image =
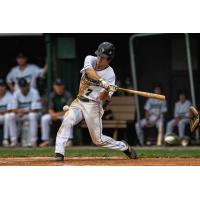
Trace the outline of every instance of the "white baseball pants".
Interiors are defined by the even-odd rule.
[[[189,119],[181,119],[178,124],[177,126],[178,128],[178,133],[180,138],[184,137],[185,133],[185,127],[188,123],[189,125]],[[166,134],[167,135],[173,133],[173,131],[176,125],[176,121],[177,120],[173,119],[167,123]]]
[[[6,117],[7,122],[9,125],[9,132],[11,137],[11,141],[13,142],[17,142],[18,136],[17,126],[17,122],[20,122],[29,121],[30,127],[31,142],[34,144],[37,140],[38,136],[37,134],[38,126],[38,118],[40,114],[38,113],[33,112],[31,113],[30,113],[21,117],[18,116],[14,113],[9,113],[7,119]]]
[[[64,117],[63,123],[58,131],[56,141],[55,153],[59,153],[63,155],[64,155],[65,150],[64,146],[70,137],[71,131],[73,127],[74,126],[79,123],[82,119],[85,119],[85,121],[89,130],[93,143],[99,146],[117,150],[124,151],[128,149],[128,147],[126,143],[112,139],[111,137],[106,136],[102,134],[102,121],[103,109],[100,103],[92,101],[93,102],[83,102],[78,99],[75,99],[72,103],[69,109],[66,113]]]
[[[51,118],[50,114],[46,114],[42,116],[41,119],[41,138],[43,141],[48,140],[49,140],[50,128],[50,123],[52,122],[52,118]],[[72,139],[73,137],[73,130],[72,130],[69,138]],[[64,117],[61,117],[62,121]]]
[[[2,115],[0,115],[0,124],[3,124],[4,129],[3,127],[4,133],[3,139],[7,140],[8,138],[9,140],[9,124],[7,122],[7,120],[6,120],[9,115],[7,112],[6,114]]]
[[[136,123],[135,126],[137,136],[141,145],[144,145],[144,135],[143,128],[149,124],[149,122],[152,126],[156,126],[157,129],[162,131],[163,127],[163,119],[161,118],[156,121],[157,117],[156,115],[152,115],[148,118],[150,119],[148,120],[145,118]]]

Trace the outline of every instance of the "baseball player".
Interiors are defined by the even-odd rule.
[[[0,124],[3,124],[4,135],[3,136],[3,146],[9,146],[9,140],[9,124],[8,124],[6,119],[8,116],[9,111],[11,108],[12,94],[8,91],[6,89],[6,83],[4,79],[0,79]]]
[[[166,101],[162,101],[157,99],[149,98],[146,102],[145,107],[144,105],[145,113],[145,118],[135,124],[136,132],[138,138],[141,146],[145,145],[144,144],[144,137],[143,128],[146,127],[151,127],[156,126],[156,127],[159,131],[163,131],[163,122],[164,124],[163,114],[168,111],[167,110]],[[161,87],[158,85],[157,84],[154,88],[154,93],[159,94],[161,94]]]
[[[68,110],[65,114],[63,122],[57,134],[55,152],[55,159],[58,161],[63,161],[64,159],[65,147],[64,147],[70,136],[70,131],[73,126],[77,124],[82,120],[85,119],[85,121],[89,130],[93,143],[99,146],[122,151],[131,159],[136,159],[136,153],[133,148],[128,145],[125,141],[117,141],[107,136],[102,134],[102,118],[103,112],[102,103],[106,100],[110,100],[111,96],[116,90],[116,88],[111,86],[115,84],[115,74],[113,70],[109,64],[114,57],[115,51],[114,45],[108,42],[104,42],[99,45],[98,50],[94,53],[98,56],[86,56],[84,66],[81,71],[82,75],[80,83],[79,92],[77,98],[73,101]]]
[[[53,87],[53,91],[50,96],[50,100],[48,114],[43,115],[41,118],[41,133],[43,142],[40,145],[40,147],[44,147],[49,145],[49,140],[50,126],[50,122],[54,122],[59,121],[60,123],[63,121],[64,117],[65,111],[63,111],[63,107],[67,104],[68,106],[70,102],[71,103],[72,98],[70,93],[66,90],[65,89],[64,84],[61,79],[56,79],[54,82]],[[73,134],[73,130],[72,128],[71,133],[69,138],[68,145],[71,143],[72,143]]]
[[[46,64],[44,68],[41,68],[34,64],[29,64],[28,61],[27,55],[23,53],[19,53],[16,58],[17,63],[18,65],[11,69],[11,70],[8,74],[6,80],[8,85],[11,92],[14,92],[14,90],[19,89],[18,81],[20,78],[24,78],[29,82],[31,87],[36,88],[36,81],[37,77],[44,75],[47,71],[47,66]]]
[[[186,124],[188,124],[190,120],[189,119],[189,109],[191,105],[191,103],[190,101],[186,99],[186,95],[185,92],[181,91],[179,94],[179,101],[175,103],[174,118],[170,121],[167,123],[166,134],[167,135],[168,135],[172,134],[175,126],[179,127],[178,128],[179,139],[182,139],[184,136],[185,128]]]
[[[41,106],[40,97],[38,91],[35,89],[30,87],[29,84],[25,78],[21,78],[20,80],[19,78],[19,85],[20,89],[15,91],[13,95],[12,106],[12,111],[14,111],[9,114],[8,120],[7,118],[10,128],[10,133],[12,133],[12,141],[11,146],[14,146],[13,147],[17,145],[18,138],[17,127],[17,122],[20,123],[27,121],[29,122],[31,138],[31,142],[30,147],[32,146],[32,147],[36,146],[37,138],[37,134],[38,124],[37,126],[38,120],[39,115],[40,117],[40,112]]]

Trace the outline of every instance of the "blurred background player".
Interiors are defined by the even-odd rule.
[[[34,64],[29,64],[27,55],[23,52],[19,52],[16,58],[17,66],[13,67],[9,73],[8,74],[6,80],[9,88],[11,92],[15,92],[13,91],[19,88],[18,84],[18,80],[21,78],[25,78],[30,84],[30,87],[36,88],[36,81],[37,77],[42,76],[47,72],[47,66],[46,64],[44,68],[41,68],[38,66]]]
[[[122,151],[131,159],[136,159],[136,154],[133,148],[129,146],[126,142],[122,141],[117,141],[112,138],[107,136],[102,133],[102,121],[103,109],[102,107],[103,101],[110,100],[112,95],[115,91],[116,88],[110,86],[115,84],[115,74],[112,68],[109,64],[114,57],[115,51],[114,45],[108,42],[102,42],[95,53],[98,57],[92,56],[86,56],[82,70],[80,71],[82,74],[79,91],[77,98],[71,104],[69,109],[66,113],[62,124],[57,134],[55,152],[56,153],[55,158],[58,161],[64,161],[65,144],[68,140],[70,136],[71,128],[77,124],[84,119],[86,123],[92,139],[93,143],[99,146]]]
[[[63,81],[60,79],[56,79],[53,85],[53,91],[50,96],[49,103],[49,107],[48,114],[43,115],[41,119],[41,133],[42,141],[43,141],[40,145],[40,147],[44,147],[49,145],[50,141],[49,142],[50,128],[50,123],[51,125],[51,132],[55,134],[54,135],[50,134],[53,140],[52,145],[54,145],[56,136],[55,132],[57,132],[55,130],[59,128],[64,118],[65,111],[63,111],[63,107],[70,104],[72,100],[72,96],[70,92],[66,90]],[[72,127],[70,134],[69,139],[66,145],[68,146],[72,145],[73,133],[73,129]]]
[[[178,128],[178,132],[179,138],[180,140],[184,138],[185,132],[185,126],[190,123],[189,116],[189,109],[191,105],[191,103],[190,101],[186,99],[186,92],[184,91],[180,91],[179,94],[179,102],[178,100],[175,104],[174,113],[174,118],[167,123],[166,131],[166,135],[169,135],[173,133],[175,126],[179,127]]]
[[[0,79],[0,124],[4,125],[3,126],[3,146],[9,146],[9,124],[8,124],[6,119],[8,116],[9,109],[11,108],[12,96],[12,94],[8,91],[7,91],[6,87],[6,83],[4,79]]]
[[[145,145],[144,144],[144,133],[143,128],[146,127],[151,127],[156,126],[156,127],[158,130],[163,132],[164,114],[167,110],[166,101],[161,101],[157,99],[149,98],[146,102],[144,107],[145,113],[145,118],[135,124],[136,132],[138,138],[141,146]],[[153,89],[153,92],[157,94],[161,94],[161,88],[160,84],[156,84]]]
[[[21,78],[20,80],[19,78],[18,84],[20,89],[16,90],[13,95],[12,108],[13,112],[9,114],[8,122],[10,127],[10,131],[12,135],[12,141],[11,146],[16,146],[18,141],[17,123],[22,124],[20,123],[29,122],[29,130],[26,134],[30,134],[31,140],[31,144],[29,144],[29,146],[34,147],[36,146],[37,138],[38,122],[38,118],[40,115],[41,105],[40,98],[39,94],[37,90],[33,88],[31,88],[29,84],[25,78]]]

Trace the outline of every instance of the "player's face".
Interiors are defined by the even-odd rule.
[[[186,100],[186,96],[184,94],[180,94],[179,96],[179,100],[182,102],[184,102]]]
[[[54,85],[53,88],[55,93],[59,95],[62,95],[64,92],[64,86],[62,85]]]
[[[0,96],[1,96],[5,93],[6,87],[2,85],[0,85]]]
[[[21,93],[22,92],[25,96],[27,94],[29,90],[29,86],[27,85],[25,86],[20,86]]]
[[[108,62],[107,58],[99,56],[97,58],[97,66],[100,67],[104,67],[108,65],[109,64],[109,60]]]
[[[19,66],[23,66],[27,64],[27,58],[25,57],[17,57],[17,60],[16,58],[17,63]]]
[[[159,94],[161,94],[161,90],[160,87],[156,87],[154,90],[154,93]]]

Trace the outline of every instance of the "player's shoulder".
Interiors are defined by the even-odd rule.
[[[12,94],[10,91],[6,91],[5,96],[9,98],[12,98],[13,95]]]
[[[191,104],[191,101],[190,100],[186,100],[186,104],[189,105]]]
[[[27,68],[34,69],[40,68],[39,67],[39,66],[35,64],[31,63],[29,63],[28,65],[27,63]]]
[[[13,94],[14,97],[16,97],[20,95],[21,94],[21,90],[20,89],[16,89]]]
[[[96,56],[88,55],[84,58],[90,60],[95,60],[96,62],[97,58]]]
[[[112,67],[109,65],[106,69],[108,72],[109,73],[113,75],[114,77],[115,75],[115,73]]]
[[[38,90],[32,87],[30,89],[30,93],[35,94],[39,94]]]
[[[18,65],[14,65],[16,66],[13,66],[11,70],[10,71],[10,72],[15,73],[19,70],[19,66]]]

